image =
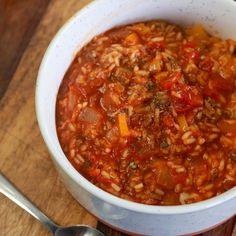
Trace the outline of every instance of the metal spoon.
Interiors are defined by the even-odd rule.
[[[3,176],[0,171],[0,192],[10,199],[33,216],[38,220],[51,231],[54,236],[104,236],[104,234],[97,230],[89,226],[85,225],[81,225],[66,227],[62,227],[56,224],[51,220],[34,205],[12,184],[11,184],[7,178]]]

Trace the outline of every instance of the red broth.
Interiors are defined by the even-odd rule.
[[[235,89],[236,77],[236,42],[232,40],[224,40],[209,35],[202,26],[196,26],[189,28],[184,28],[162,21],[154,21],[134,24],[113,29],[93,38],[90,42],[79,51],[64,77],[58,93],[56,109],[56,123],[59,140],[64,153],[75,168],[86,178],[94,184],[106,191],[122,198],[141,203],[157,205],[173,205],[193,203],[221,194],[236,185],[236,93]]]

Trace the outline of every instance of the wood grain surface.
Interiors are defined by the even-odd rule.
[[[2,97],[10,81],[23,52],[25,49],[31,37],[35,30],[38,23],[46,9],[48,4],[50,0],[25,0],[21,1],[11,0],[1,0],[0,3],[0,55],[5,55],[0,57],[0,98]]]
[[[38,206],[43,211],[56,222],[61,225],[88,224],[98,228],[103,231],[105,235],[118,236],[124,235],[113,230],[101,223],[76,202],[68,192],[58,177],[50,158],[49,154],[40,134],[36,119],[34,101],[37,72],[44,53],[50,41],[57,31],[65,22],[69,18],[91,0],[24,0],[20,1],[14,0],[0,0],[0,35],[5,35],[0,38],[0,156],[0,170]],[[39,223],[33,218],[5,197],[0,194],[0,236],[50,236],[49,232]],[[227,236],[232,235],[236,236],[236,232],[232,233],[234,219],[203,235],[212,236]],[[18,4],[28,4],[26,8],[21,10],[26,16],[28,13],[28,19],[19,19],[4,23],[2,16],[7,15],[7,18],[15,17],[13,8],[8,6],[14,2]],[[12,25],[16,21],[21,33],[13,30]],[[4,49],[7,41],[9,50]],[[8,36],[15,32],[13,36],[14,40]],[[4,12],[7,7],[9,13]],[[22,28],[18,24],[22,21]],[[8,60],[5,63],[3,59]]]
[[[35,83],[38,69],[44,53],[51,39],[57,31],[67,19],[89,1],[85,0],[81,1],[73,0],[68,1],[62,0],[56,0],[50,2],[48,7],[24,53],[8,88],[0,102],[0,161],[0,170],[17,186],[43,211],[56,222],[62,225],[69,225],[81,223],[96,226],[97,220],[86,211],[73,199],[59,179],[52,163],[45,145],[41,137],[36,120],[34,103]],[[7,199],[1,195],[0,198],[0,236],[48,236],[50,235],[45,228],[28,214]]]

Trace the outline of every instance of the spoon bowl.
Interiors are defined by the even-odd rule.
[[[104,234],[97,230],[89,226],[85,225],[79,225],[75,226],[63,227],[57,229],[54,234],[56,236],[104,236]]]
[[[39,221],[46,227],[47,227],[50,232],[51,230],[52,235],[57,236],[103,236],[105,235],[96,229],[86,225],[79,225],[66,227],[62,227],[58,225],[55,223],[50,219],[29,200],[0,172],[0,192],[29,213]]]

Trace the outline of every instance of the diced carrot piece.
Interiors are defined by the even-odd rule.
[[[130,34],[125,38],[125,41],[129,44],[138,44],[140,41],[140,39],[138,35],[136,35],[138,34],[134,32]]]
[[[142,35],[149,34],[151,31],[150,27],[148,27],[144,25],[142,25],[140,31],[140,32]]]
[[[204,39],[206,40],[209,37],[207,32],[205,30],[203,26],[201,25],[197,25],[193,27],[192,26],[189,30],[189,33],[195,37],[196,38],[201,40],[201,39],[205,40]]]
[[[187,121],[185,117],[185,115],[181,115],[183,114],[177,116],[177,120],[179,124],[182,131],[187,131],[189,129]]]
[[[122,113],[118,114],[118,123],[120,134],[123,137],[129,136],[129,130],[128,128],[126,115],[125,113]]]

